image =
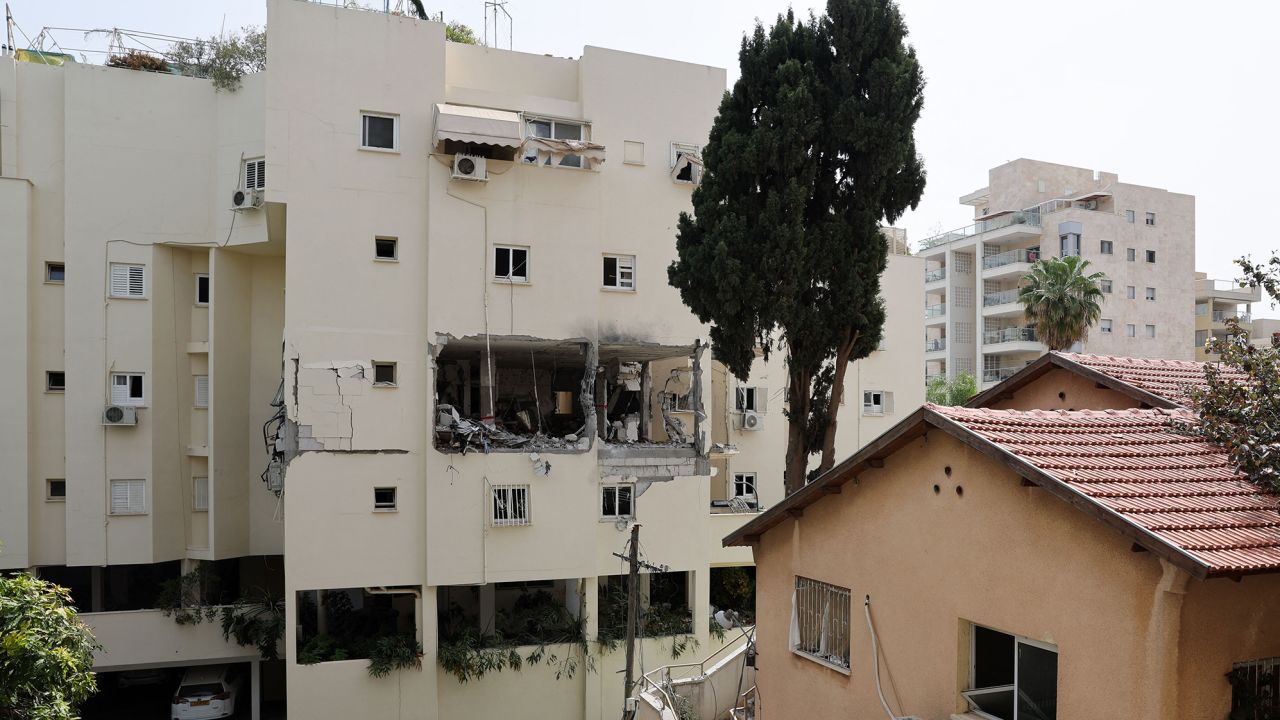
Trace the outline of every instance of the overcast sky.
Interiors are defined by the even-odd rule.
[[[1262,0],[1208,3],[1198,0],[969,0],[899,0],[926,75],[925,110],[916,130],[929,181],[920,207],[900,220],[912,240],[967,224],[972,209],[958,204],[958,196],[986,185],[988,168],[1022,156],[1118,173],[1121,181],[1156,186],[1197,196],[1197,267],[1216,277],[1236,277],[1230,260],[1242,254],[1265,255],[1280,247],[1280,213],[1271,215],[1280,167],[1280,54],[1275,33],[1280,24],[1280,3]],[[759,17],[767,23],[788,7],[786,0],[596,0],[509,0],[516,50],[577,58],[588,44],[728,68],[730,84],[737,77],[737,52],[742,35]],[[200,37],[266,20],[264,0],[9,0],[17,23],[31,36],[47,25],[80,28],[115,27]],[[471,25],[483,36],[483,0],[423,0],[428,11]],[[63,44],[102,48],[102,41],[63,31],[56,35]],[[796,0],[796,12],[807,12],[814,0]],[[508,34],[505,18],[498,33],[505,48]],[[1264,302],[1260,315],[1280,316]],[[363,0],[380,8],[382,0]]]

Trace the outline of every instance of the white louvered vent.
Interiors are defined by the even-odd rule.
[[[146,512],[145,493],[145,480],[135,479],[131,480],[111,480],[111,515],[143,514]]]
[[[209,379],[207,375],[196,375],[195,380],[194,406],[198,408],[207,408],[209,405]]]
[[[193,477],[193,502],[192,509],[196,511],[209,511],[209,486],[207,477]]]
[[[140,298],[145,297],[145,266],[138,264],[110,263],[110,297],[123,297]]]
[[[243,189],[250,190],[266,188],[265,179],[266,172],[265,163],[265,159],[260,159],[246,160],[244,164],[244,182]]]

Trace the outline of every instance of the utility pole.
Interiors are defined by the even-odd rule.
[[[639,537],[640,525],[637,523],[632,525],[629,552],[625,555],[618,553],[612,553],[627,562],[629,567],[627,590],[627,617],[625,647],[626,666],[625,671],[623,720],[630,720],[634,713],[627,710],[627,699],[631,697],[635,686],[633,671],[637,625],[640,610],[639,595],[639,572],[642,567],[653,572],[669,572],[669,566],[650,563],[639,559]]]

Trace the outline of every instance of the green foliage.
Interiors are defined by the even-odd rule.
[[[101,648],[72,606],[69,590],[22,573],[0,577],[0,717],[27,718],[34,720],[70,720],[76,717],[76,706],[97,691],[96,678],[92,671],[94,651]]]
[[[441,614],[438,661],[445,670],[463,683],[506,669],[517,671],[524,667],[544,663],[555,668],[555,679],[572,678],[583,665],[590,672],[595,671],[595,660],[588,647],[585,636],[585,619],[574,618],[564,606],[543,590],[521,596],[510,613],[499,613],[494,633],[482,633],[477,629],[478,619],[465,615],[457,605],[453,604]],[[547,651],[550,645],[570,645],[568,651],[562,654]]]
[[[168,59],[174,63],[182,74],[211,79],[216,90],[233,92],[239,89],[242,77],[246,74],[259,72],[265,69],[267,56],[266,30],[247,25],[240,32],[224,37],[211,37],[190,42],[182,41],[173,44],[168,51]]]
[[[447,41],[465,44],[476,45],[480,44],[473,29],[468,26],[457,21],[452,21],[445,27],[445,36]]]
[[[1037,338],[1052,350],[1065,350],[1084,338],[1089,328],[1100,319],[1103,296],[1099,283],[1107,278],[1102,272],[1086,273],[1091,264],[1076,255],[1060,258],[1043,258],[1032,265],[1019,291],[1018,300],[1023,306],[1028,323],[1035,328]]]
[[[1205,348],[1219,355],[1219,363],[1204,363],[1205,387],[1189,386],[1188,391],[1192,406],[1198,414],[1198,423],[1176,422],[1175,426],[1228,449],[1230,462],[1253,481],[1274,492],[1280,492],[1280,394],[1274,391],[1280,384],[1280,351],[1273,347],[1256,347],[1250,344],[1247,332],[1239,327],[1238,320],[1231,318],[1226,321],[1228,333],[1225,338],[1210,338]]]
[[[423,650],[421,645],[412,634],[401,634],[381,637],[376,641],[370,654],[368,672],[373,677],[385,677],[395,670],[410,669],[421,670]]]
[[[867,356],[880,342],[885,313],[880,297],[880,276],[887,264],[887,244],[879,229],[919,202],[925,178],[912,133],[923,104],[923,75],[896,4],[890,0],[829,0],[826,16],[798,19],[788,11],[768,31],[760,24],[743,41],[739,56],[741,77],[723,98],[703,155],[706,172],[692,196],[694,214],[682,213],[677,224],[677,260],[668,268],[668,280],[701,321],[709,323],[716,356],[738,378],[746,380],[757,348],[786,350],[790,395],[787,483],[794,489],[801,483],[809,454],[833,443],[835,406],[827,399],[848,363]],[[832,362],[832,375],[817,387],[815,381]]]
[[[111,55],[106,64],[107,66],[135,70],[158,72],[169,72],[169,65],[164,59],[138,50],[130,50],[123,55]]]
[[[641,638],[668,638],[670,642],[669,651],[672,659],[676,659],[700,645],[693,635],[693,617],[688,607],[663,599],[664,595],[679,594],[679,589],[670,593],[663,592],[664,574],[651,576],[650,603],[641,609],[636,628],[636,637]],[[596,644],[610,651],[615,650],[625,637],[626,629],[627,593],[624,582],[610,585],[600,596],[601,613]]]
[[[736,567],[716,568],[710,575],[710,602],[712,606],[737,613],[742,624],[753,624],[756,588],[754,567]],[[711,622],[713,633],[717,628],[724,631],[717,623]]]
[[[926,390],[926,401],[937,405],[958,406],[963,405],[978,392],[977,381],[974,374],[966,371],[962,371],[950,379],[940,375],[929,381]]]
[[[1255,669],[1245,668],[1236,668],[1225,674],[1232,689],[1232,708],[1227,720],[1280,720],[1280,705],[1270,692],[1276,683],[1277,670],[1272,670],[1263,672]]]
[[[172,617],[178,625],[194,625],[219,620],[224,640],[233,640],[242,646],[255,646],[264,660],[278,660],[278,644],[285,634],[284,601],[261,588],[252,588],[231,604],[220,605],[215,602],[219,595],[220,581],[211,563],[199,562],[193,570],[175,579],[163,582],[155,604],[168,617]]]
[[[1241,257],[1234,262],[1241,267],[1245,276],[1240,282],[1242,286],[1263,287],[1273,299],[1280,298],[1280,257],[1273,253],[1271,258],[1265,263],[1254,263],[1250,257]]]
[[[329,635],[318,635],[309,639],[297,652],[297,663],[304,665],[316,664],[322,662],[344,660],[349,659],[348,650],[335,638]]]

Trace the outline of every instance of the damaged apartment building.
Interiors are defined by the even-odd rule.
[[[761,357],[744,383],[725,373],[703,327],[666,282],[677,222],[702,174],[701,152],[726,85],[725,70],[587,46],[573,59],[446,42],[441,23],[297,0],[267,0],[268,69],[221,93],[206,80],[71,62],[53,66],[0,57],[0,190],[1,240],[22,259],[7,265],[6,307],[23,309],[25,343],[0,349],[0,367],[29,381],[22,400],[31,411],[5,420],[0,455],[26,482],[6,482],[0,500],[0,568],[25,568],[79,587],[104,646],[97,665],[102,672],[236,662],[253,669],[254,709],[276,700],[299,717],[504,718],[525,707],[542,717],[601,719],[622,711],[622,560],[633,525],[641,525],[641,674],[673,662],[696,662],[743,638],[712,631],[713,611],[751,617],[751,552],[718,541],[782,497],[786,376],[781,354]],[[888,316],[882,349],[850,368],[836,449],[851,453],[923,402],[921,265],[896,234],[883,284]],[[216,571],[237,590],[267,585],[285,599],[280,660],[269,664],[209,626],[178,627],[147,589],[196,571]],[[586,651],[593,669],[557,678],[558,664],[542,662],[458,681],[459,657],[510,645],[563,657]],[[373,678],[368,659],[383,638],[422,644],[421,666]],[[140,213],[134,188],[151,194]]]

